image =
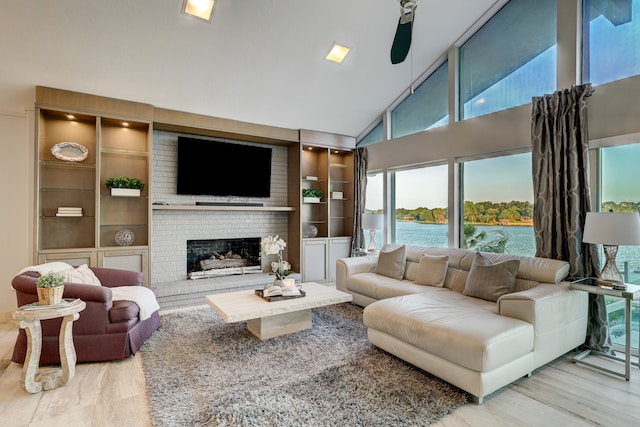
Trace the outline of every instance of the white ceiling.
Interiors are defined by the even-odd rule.
[[[0,112],[12,111],[36,85],[46,86],[147,103],[158,107],[293,129],[308,129],[353,136],[357,136],[408,88],[409,84],[428,68],[499,0],[421,0],[417,9],[413,33],[413,53],[402,64],[392,65],[388,56],[400,13],[397,0],[217,0],[213,22],[208,24],[180,13],[182,0],[1,0],[0,6]],[[333,40],[353,49],[342,66],[323,59]]]

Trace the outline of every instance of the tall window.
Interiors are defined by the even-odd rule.
[[[640,159],[640,143],[601,148],[601,211],[628,212],[640,212],[640,170],[638,166]],[[620,246],[616,258],[617,264],[626,283],[640,284],[640,246]],[[613,343],[624,346],[625,341],[624,316],[624,301],[616,298],[606,298],[610,330]],[[632,346],[637,348],[640,313],[640,304],[635,300],[632,304]],[[602,254],[601,260],[605,259]]]
[[[640,22],[640,0],[584,0],[583,37],[583,46],[584,68],[583,72],[584,80],[596,85],[613,81],[640,74]]]
[[[535,256],[535,242],[533,230],[533,191],[531,157],[531,153],[523,153],[463,162],[463,229],[461,233],[461,247],[484,251]]]
[[[395,138],[448,124],[449,120],[448,111],[448,63],[446,62],[434,72],[408,97],[393,111],[391,120],[392,126],[392,137]]]
[[[429,246],[448,246],[447,228],[448,216],[447,208],[448,202],[448,165],[439,165],[412,169],[395,171],[395,198],[394,227],[395,243]]]
[[[465,119],[529,103],[532,97],[556,90],[556,42],[557,0],[511,0],[460,48],[460,79],[461,115]]]
[[[384,213],[384,175],[381,171],[367,174],[367,183],[365,207],[365,213],[382,214]],[[375,240],[379,251],[384,243],[384,230],[376,230],[375,235]],[[369,232],[364,229],[366,244],[368,246],[370,237]]]

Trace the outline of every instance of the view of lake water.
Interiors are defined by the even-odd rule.
[[[448,246],[447,231],[449,227],[445,224],[424,224],[412,222],[396,222],[396,243],[430,246]],[[510,236],[506,247],[506,253],[535,256],[535,244],[533,227],[527,226],[477,226],[477,231],[505,230]],[[626,261],[628,266],[628,277],[624,280],[629,283],[640,283],[640,246],[621,246],[616,258],[619,269],[623,272]],[[382,240],[382,232],[377,230],[376,239],[380,248]]]

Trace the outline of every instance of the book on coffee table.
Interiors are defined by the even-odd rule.
[[[269,302],[277,301],[295,298],[300,298],[305,296],[305,292],[297,288],[291,291],[284,290],[277,286],[273,286],[265,289],[259,289],[255,290],[255,294],[259,296]]]

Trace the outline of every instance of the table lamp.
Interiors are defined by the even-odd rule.
[[[638,213],[604,212],[588,212],[586,216],[583,237],[583,243],[602,244],[606,259],[605,264],[598,277],[603,280],[618,282],[622,282],[622,277],[615,260],[619,245],[640,245],[640,216]]]
[[[384,219],[383,214],[362,214],[362,228],[370,231],[370,241],[366,251],[371,252],[377,252],[377,245],[375,239],[375,232],[379,229],[383,229],[384,223]]]

